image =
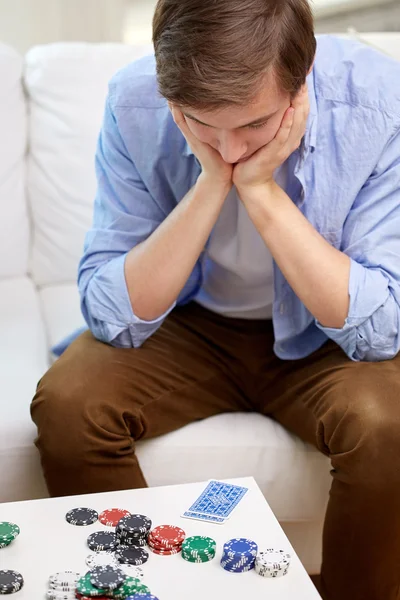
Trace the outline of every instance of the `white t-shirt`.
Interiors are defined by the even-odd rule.
[[[253,319],[271,319],[274,296],[273,261],[271,254],[247,213],[246,209],[237,194],[235,185],[233,186],[228,195],[212,232],[209,245],[203,256],[203,268],[204,278],[202,287],[195,299],[201,305],[215,312],[231,317]],[[286,185],[287,162],[275,171],[275,180],[284,190]]]

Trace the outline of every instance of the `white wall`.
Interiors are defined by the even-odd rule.
[[[119,41],[123,39],[127,8],[131,4],[130,0],[0,0],[0,41],[10,44],[21,52],[25,52],[32,45],[52,42],[72,40],[98,42]]]

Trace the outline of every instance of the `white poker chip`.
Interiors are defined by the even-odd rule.
[[[255,570],[261,576],[274,578],[283,576],[287,574],[290,564],[291,556],[283,550],[267,549],[258,553],[255,563]]]
[[[108,566],[119,567],[118,561],[115,557],[113,552],[103,551],[97,551],[87,556],[85,563],[92,569],[99,566]]]
[[[49,577],[49,583],[57,586],[66,587],[74,587],[76,583],[80,578],[81,576],[79,573],[68,570],[60,572],[54,574]]]
[[[54,590],[49,590],[46,595],[47,600],[69,600],[76,599],[76,596],[75,591],[65,592],[58,591]]]
[[[118,568],[120,568],[127,576],[139,579],[143,579],[144,575],[144,573],[142,569],[138,566],[127,564],[122,563],[122,564],[118,563]]]

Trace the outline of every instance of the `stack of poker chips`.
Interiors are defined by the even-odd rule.
[[[170,525],[160,525],[152,530],[148,535],[147,542],[150,549],[153,553],[161,555],[171,555],[181,552],[183,542],[184,542],[186,534],[181,528]]]
[[[281,550],[268,549],[258,553],[255,562],[255,570],[261,576],[274,578],[283,576],[287,574],[290,564],[291,555]]]
[[[199,563],[209,562],[215,557],[216,551],[216,542],[212,538],[204,536],[191,536],[193,537],[186,538],[182,545],[182,558],[188,562]]]
[[[20,533],[20,528],[16,524],[9,522],[0,522],[0,549],[9,546],[16,538]]]
[[[79,573],[71,571],[62,571],[54,574],[50,576],[46,598],[49,600],[55,600],[62,598],[67,600],[76,598],[76,584],[81,576]]]
[[[223,553],[221,561],[221,566],[227,571],[233,573],[244,573],[254,568],[258,549],[257,545],[254,541],[244,538],[234,538],[225,543],[223,549]]]
[[[146,546],[148,534],[151,528],[152,522],[149,518],[144,515],[138,514],[129,514],[129,515],[122,517],[118,522],[115,528],[115,532],[118,540],[121,545],[130,546]]]
[[[89,598],[93,597],[112,598],[123,600],[136,594],[150,595],[150,591],[148,587],[141,583],[139,579],[128,576],[120,569],[109,566],[97,567],[88,572],[76,582],[76,597],[81,598]]]

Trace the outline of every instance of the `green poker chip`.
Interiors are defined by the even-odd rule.
[[[76,591],[83,595],[83,596],[87,596],[94,597],[102,595],[102,596],[107,595],[110,591],[98,588],[92,585],[91,580],[91,573],[90,571],[79,579],[76,584]]]
[[[146,585],[142,584],[140,579],[133,577],[127,576],[123,584],[117,589],[112,591],[108,591],[107,595],[111,598],[123,600],[129,596],[133,596],[135,594],[150,594],[150,590]]]
[[[213,559],[216,554],[216,542],[212,538],[205,536],[191,536],[193,537],[186,538],[182,545],[182,558],[190,562],[196,563],[203,562],[207,562]]]
[[[4,544],[8,545],[10,543],[20,534],[20,528],[15,524],[11,522],[0,522],[0,544]]]

